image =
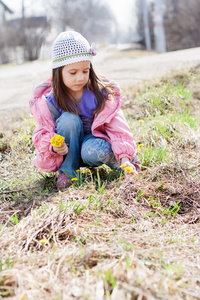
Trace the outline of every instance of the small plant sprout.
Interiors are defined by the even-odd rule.
[[[11,268],[10,255],[8,255],[8,258],[6,260],[7,268],[10,269]]]
[[[94,195],[91,195],[89,199],[89,204],[94,202],[96,200],[94,199],[93,201]]]
[[[43,201],[42,203],[42,207],[45,212],[47,209]]]
[[[3,263],[1,259],[0,260],[0,273],[3,269]]]
[[[136,199],[137,202],[139,202],[141,197],[144,193],[144,189],[141,190],[143,191],[141,191]]]
[[[106,293],[107,297],[111,297],[110,296],[116,284],[116,279],[112,273],[110,269],[108,269],[106,273],[105,279],[106,281]]]
[[[104,210],[111,202],[111,196],[108,200],[108,201],[104,207]]]
[[[60,205],[60,209],[61,211],[64,210],[64,207],[62,199],[61,198]]]
[[[82,205],[78,203],[74,206],[74,211],[77,215],[78,214],[82,211],[87,207],[86,205],[82,207],[79,207]]]
[[[72,270],[73,274],[77,274],[75,273],[77,272],[75,267],[74,266],[74,265],[71,260],[69,256],[68,255],[68,260]]]
[[[18,223],[18,218],[16,212],[13,217],[12,217],[9,219],[17,225]]]
[[[101,181],[98,169],[97,170],[97,178],[98,186],[98,190],[101,190]]]
[[[131,216],[132,220],[132,223],[135,224],[136,222],[133,216]]]
[[[122,179],[123,171],[120,171],[119,179],[118,183],[118,187],[119,187]]]

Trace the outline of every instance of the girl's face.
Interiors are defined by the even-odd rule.
[[[80,62],[74,63],[64,66],[62,70],[62,76],[63,82],[68,89],[69,89],[72,94],[72,95],[76,95],[76,93],[83,91],[84,86],[88,83],[89,78],[90,66],[90,62],[88,61],[84,61]]]

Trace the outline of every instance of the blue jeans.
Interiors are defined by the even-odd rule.
[[[65,172],[71,176],[73,176],[76,174],[76,170],[83,166],[90,166],[97,167],[105,164],[111,168],[116,170],[120,168],[120,163],[116,159],[112,151],[111,144],[107,141],[100,138],[94,137],[91,133],[84,136],[83,127],[80,117],[72,113],[64,112],[56,121],[56,133],[61,135],[65,137],[65,143],[68,144],[69,151],[65,157],[64,155],[64,160],[62,164],[59,169],[59,173],[63,173]]]

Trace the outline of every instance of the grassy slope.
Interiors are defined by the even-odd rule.
[[[142,170],[138,176],[133,177],[118,174],[104,167],[92,170],[82,169],[79,182],[66,191],[59,192],[54,188],[55,174],[41,174],[31,165],[34,149],[31,142],[31,134],[34,127],[34,119],[26,119],[13,126],[12,134],[7,133],[0,139],[1,159],[0,179],[2,187],[0,191],[1,202],[0,255],[0,295],[9,299],[152,299],[200,299],[199,254],[199,206],[200,195],[199,168],[199,128],[200,68],[173,73],[162,79],[131,87],[126,93],[126,99],[124,103],[124,111],[138,145],[142,166]]]

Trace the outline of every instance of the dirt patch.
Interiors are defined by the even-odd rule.
[[[25,118],[29,118],[31,114],[31,113],[29,108],[21,107],[23,108],[11,108],[3,110],[0,110],[0,131],[1,133],[9,131],[11,131],[12,128],[16,127],[18,122],[20,122]]]

